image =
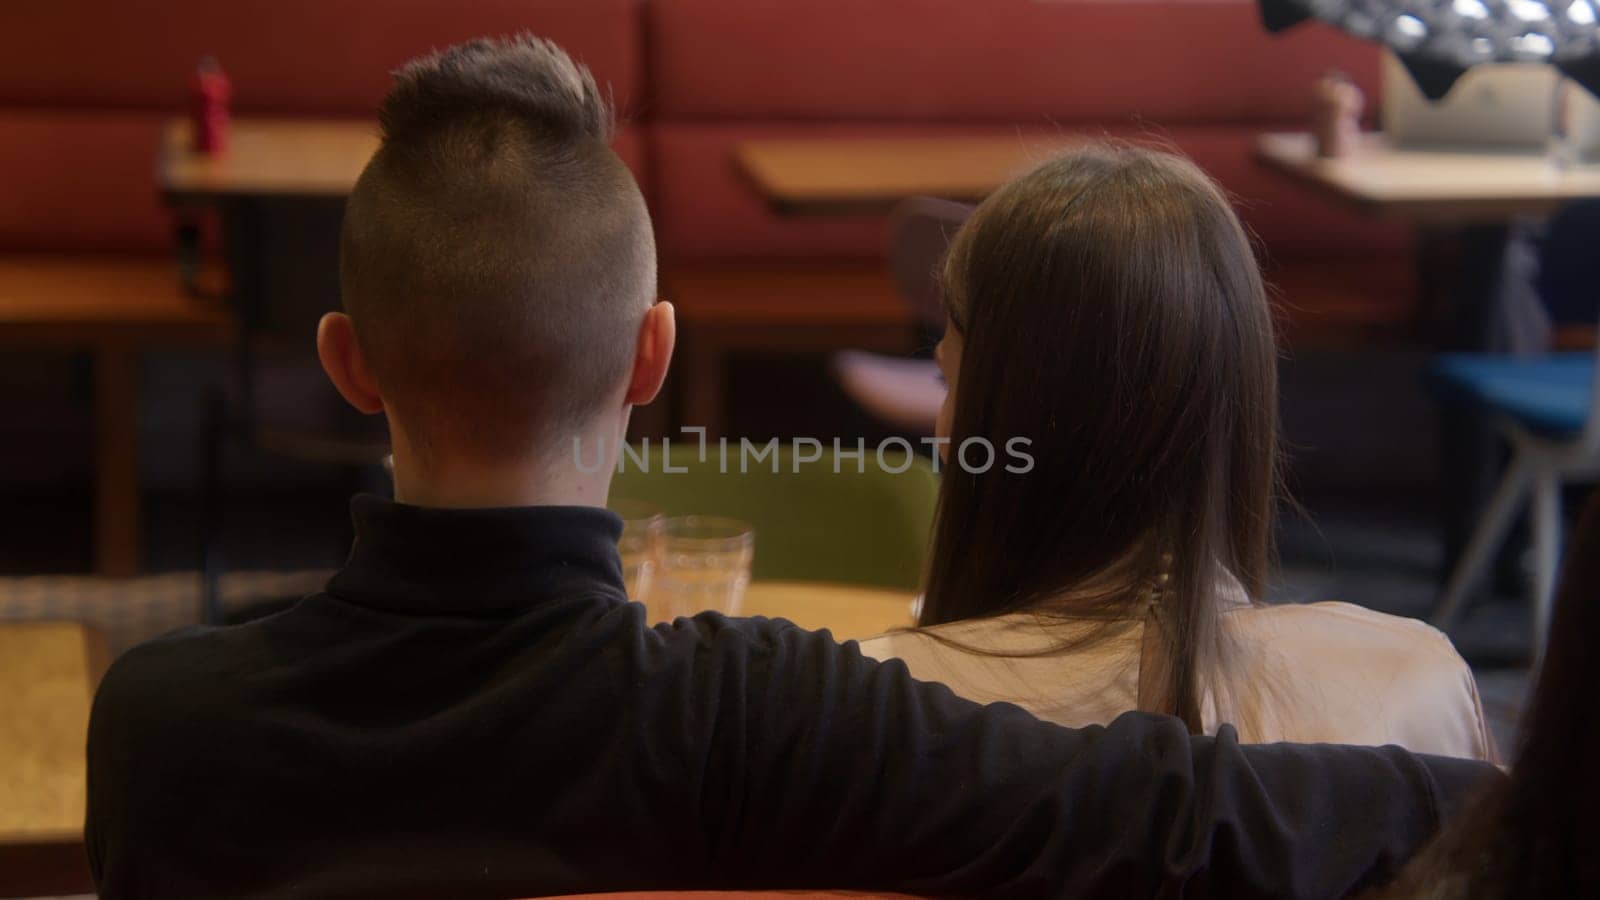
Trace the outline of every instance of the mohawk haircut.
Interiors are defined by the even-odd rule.
[[[586,136],[609,144],[614,127],[613,111],[587,68],[575,62],[552,42],[524,33],[506,40],[477,39],[410,62],[396,74],[397,82],[380,109],[379,120],[386,140],[404,142],[408,136],[424,134],[467,110],[492,108],[518,115],[528,124],[542,126],[553,135]]]
[[[356,185],[346,208],[341,244],[341,290],[359,342],[381,391],[424,457],[444,449],[481,458],[507,458],[539,449],[589,420],[619,396],[631,366],[639,322],[655,298],[655,249],[648,214],[636,182],[608,144],[614,128],[614,112],[589,71],[549,41],[523,33],[508,39],[477,39],[413,61],[395,73],[395,85],[379,110],[383,142]]]

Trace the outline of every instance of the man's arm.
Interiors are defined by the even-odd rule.
[[[1276,745],[1241,747],[1230,727],[1216,738],[1191,737],[1176,718],[1127,713],[1107,727],[1072,730],[1049,725],[1006,703],[979,708],[938,685],[915,682],[900,662],[877,663],[822,636],[769,624],[718,634],[709,651],[721,673],[712,757],[702,794],[717,867],[745,885],[891,888],[914,893],[1029,897],[1182,895],[1186,897],[1337,897],[1393,873],[1480,779],[1500,777],[1492,767],[1472,762],[1419,757],[1394,748]]]

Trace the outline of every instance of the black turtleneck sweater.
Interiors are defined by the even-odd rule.
[[[1488,769],[1475,763],[1417,757],[1398,750],[1279,745],[1241,748],[1230,729],[1215,739],[1190,737],[1177,720],[1129,713],[1108,727],[1071,730],[1041,723],[1012,705],[977,706],[831,639],[781,621],[728,619],[712,614],[648,628],[642,607],[626,602],[615,547],[620,521],[590,507],[439,511],[361,497],[353,505],[358,536],[349,562],[320,593],[273,617],[235,627],[186,629],[129,651],[110,668],[95,703],[89,741],[88,843],[94,872],[105,899],[241,897],[501,897],[644,888],[830,887],[991,896],[1335,897],[1393,871]]]

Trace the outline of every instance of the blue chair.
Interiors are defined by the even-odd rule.
[[[1600,475],[1600,395],[1595,352],[1519,357],[1485,354],[1449,354],[1436,359],[1428,373],[1446,401],[1471,405],[1485,415],[1511,446],[1511,460],[1450,577],[1432,620],[1437,627],[1447,628],[1497,552],[1515,518],[1532,497],[1534,656],[1540,656],[1549,624],[1562,528],[1561,487],[1566,480]]]

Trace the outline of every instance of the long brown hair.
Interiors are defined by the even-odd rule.
[[[1495,783],[1451,822],[1442,833],[1411,862],[1392,885],[1366,896],[1373,900],[1435,900],[1582,897],[1600,896],[1600,822],[1595,813],[1600,800],[1600,770],[1595,763],[1595,748],[1600,745],[1600,716],[1594,687],[1600,680],[1600,657],[1594,648],[1600,640],[1600,491],[1593,494],[1568,547],[1542,666],[1522,723],[1522,736],[1510,779]]]
[[[981,205],[953,240],[942,279],[949,320],[963,342],[946,467],[919,626],[1021,611],[1099,622],[1103,629],[1145,623],[1139,692],[1141,709],[1177,714],[1198,733],[1202,692],[1196,676],[1222,641],[1214,595],[1225,570],[1257,598],[1266,576],[1277,478],[1276,352],[1270,311],[1251,244],[1224,195],[1202,171],[1179,156],[1129,145],[1093,144],[1046,163],[1001,188]],[[1001,449],[1013,438],[1027,438],[1033,469],[1019,474],[996,465],[981,473],[957,464],[956,447],[975,438]]]

